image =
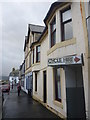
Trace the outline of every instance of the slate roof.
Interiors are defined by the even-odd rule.
[[[59,0],[51,4],[49,11],[47,13],[45,19],[44,17],[44,22],[46,26],[47,24],[46,23],[48,19],[50,19],[52,17],[56,10],[68,2],[64,2],[67,0],[65,0],[62,2],[61,3],[62,0]]]
[[[18,69],[16,70],[11,72],[9,75],[10,76],[18,77],[19,75],[19,70]]]
[[[25,39],[24,50],[25,51],[27,40],[28,36],[25,36]]]
[[[30,31],[38,33],[42,33],[45,27],[43,26],[37,25],[29,24]]]

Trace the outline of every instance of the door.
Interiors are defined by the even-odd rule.
[[[73,119],[79,119],[77,118],[83,119],[85,120],[86,116],[85,111],[85,102],[84,93],[83,80],[82,69],[79,65],[79,67],[66,67],[65,71],[66,85],[66,94],[67,110],[67,116],[68,120]]]
[[[46,103],[47,99],[47,86],[46,83],[47,85],[46,75],[46,71],[44,71],[43,74],[43,102]]]

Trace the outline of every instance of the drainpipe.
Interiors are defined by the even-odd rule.
[[[89,106],[88,108],[89,102],[89,97],[88,99],[89,95],[89,49],[88,38],[88,34],[86,22],[85,8],[84,4],[84,0],[80,0],[80,10],[82,19],[82,23],[84,35],[85,45],[85,64],[86,68],[84,68],[85,73],[86,71],[85,76],[86,80],[84,80],[84,86],[85,100],[86,114],[87,119],[89,116]]]

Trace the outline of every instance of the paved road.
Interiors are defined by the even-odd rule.
[[[4,95],[5,99],[4,98],[3,113],[3,118],[59,118],[59,120],[61,119],[54,114],[48,110],[42,105],[28,96],[27,94],[21,91],[21,95],[18,97],[16,88],[12,91],[12,89],[9,95],[7,94]]]

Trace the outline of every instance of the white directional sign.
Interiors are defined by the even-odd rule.
[[[68,57],[56,58],[49,58],[48,61],[48,66],[60,65],[64,65],[77,64],[82,64],[82,60],[81,56],[66,56]]]

